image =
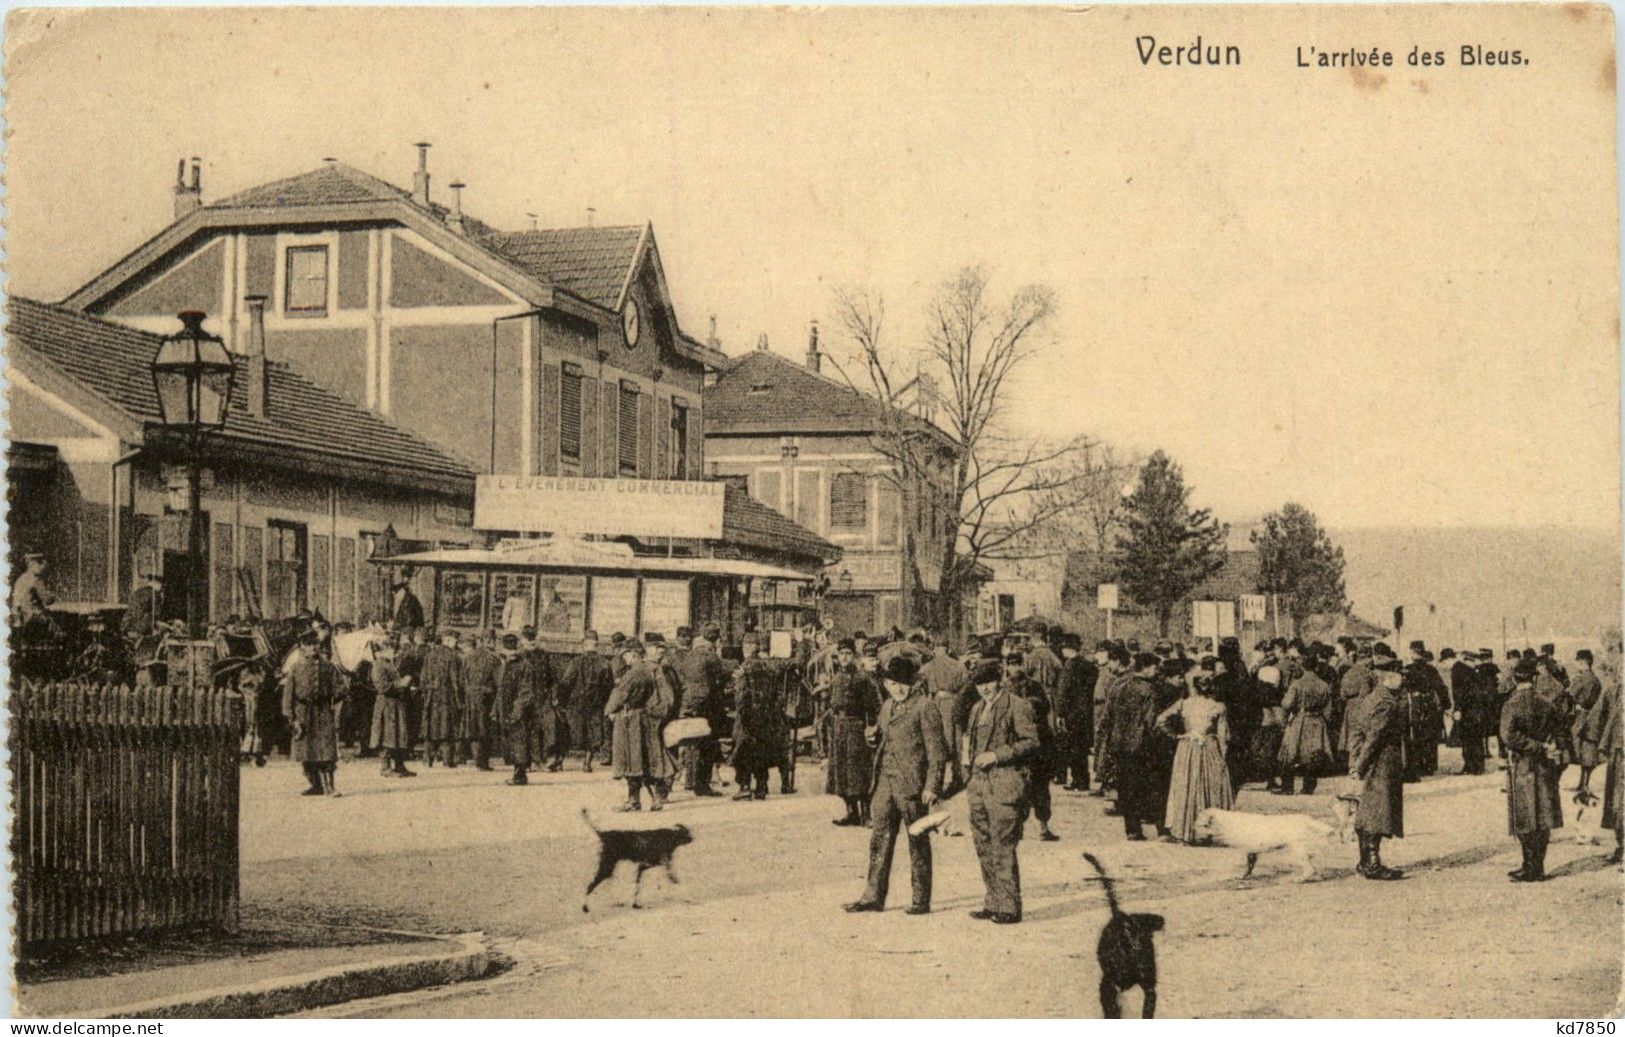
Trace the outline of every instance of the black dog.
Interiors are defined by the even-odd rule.
[[[583,913],[589,910],[587,899],[596,887],[611,877],[620,861],[629,861],[635,864],[636,872],[631,907],[638,908],[637,898],[643,872],[654,867],[663,867],[670,882],[678,882],[671,863],[676,848],[692,842],[692,836],[686,825],[678,824],[661,828],[622,830],[602,830],[593,824],[587,810],[582,809],[583,820],[599,837],[599,860],[596,873],[585,889],[582,907]]]
[[[1084,856],[1099,874],[1111,912],[1111,919],[1102,927],[1097,948],[1097,956],[1102,971],[1099,992],[1105,1018],[1121,1018],[1120,993],[1138,985],[1143,993],[1142,1018],[1154,1018],[1157,997],[1157,967],[1153,933],[1164,929],[1164,918],[1157,914],[1123,912],[1117,899],[1113,882],[1097,858],[1086,852]]]

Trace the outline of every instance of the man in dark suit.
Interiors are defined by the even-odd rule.
[[[1071,791],[1087,791],[1090,785],[1089,754],[1092,750],[1095,718],[1093,694],[1100,673],[1096,664],[1081,654],[1081,640],[1078,634],[1067,634],[1062,643],[1062,671],[1057,728],[1064,738],[1063,774],[1069,779],[1064,786]]]
[[[392,589],[391,614],[391,629],[398,631],[410,631],[425,626],[425,616],[421,602],[413,592],[405,578],[396,582]]]
[[[998,662],[982,663],[972,677],[979,696],[966,726],[970,776],[967,793],[973,841],[981,866],[985,890],[983,908],[970,912],[971,917],[1008,925],[1020,922],[1022,910],[1017,850],[1028,805],[1029,767],[1040,754],[1039,734],[1031,703],[1003,688]]]
[[[1155,773],[1154,721],[1157,716],[1155,678],[1160,663],[1155,655],[1143,652],[1133,656],[1133,675],[1114,686],[1106,703],[1107,750],[1112,756],[1118,788],[1118,808],[1124,823],[1126,837],[1132,841],[1144,841],[1143,823],[1149,821],[1163,833],[1165,817],[1159,809],[1159,777]]]
[[[947,752],[940,715],[923,683],[917,683],[919,664],[906,652],[893,656],[881,674],[888,698],[880,707],[870,806],[872,828],[867,882],[863,897],[845,907],[848,912],[882,911],[885,904],[898,829],[920,819],[937,799]],[[930,912],[932,860],[928,833],[908,836],[911,868],[912,902],[906,913],[919,916]]]

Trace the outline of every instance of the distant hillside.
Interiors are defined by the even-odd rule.
[[[1391,623],[1394,605],[1405,605],[1407,640],[1421,636],[1433,647],[1464,644],[1500,649],[1503,617],[1510,642],[1522,646],[1525,620],[1530,641],[1594,642],[1600,632],[1621,623],[1621,551],[1617,533],[1563,528],[1518,529],[1512,528],[1367,528],[1332,532],[1333,539],[1345,549],[1347,591],[1356,613],[1385,627]]]

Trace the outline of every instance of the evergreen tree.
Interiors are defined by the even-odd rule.
[[[1192,509],[1180,467],[1159,450],[1142,466],[1137,486],[1126,500],[1121,519],[1123,528],[1117,538],[1114,562],[1119,581],[1134,601],[1155,610],[1162,636],[1167,636],[1174,609],[1187,595],[1224,565],[1227,527],[1218,523],[1207,509]]]
[[[1294,635],[1301,635],[1306,620],[1315,613],[1344,613],[1348,608],[1344,580],[1345,561],[1342,548],[1334,545],[1311,511],[1290,501],[1278,511],[1265,517],[1260,528],[1251,533],[1250,538],[1260,556],[1259,591],[1266,594],[1279,594],[1292,621]]]

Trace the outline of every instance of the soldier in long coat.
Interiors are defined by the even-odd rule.
[[[1332,747],[1327,716],[1334,694],[1321,676],[1312,669],[1306,669],[1288,688],[1281,702],[1286,719],[1279,756],[1282,778],[1281,793],[1292,795],[1296,779],[1301,776],[1303,795],[1314,794],[1319,777],[1327,772],[1331,764]]]
[[[1444,734],[1444,715],[1450,708],[1449,692],[1432,661],[1432,655],[1420,640],[1411,644],[1412,659],[1403,672],[1402,692],[1406,699],[1409,721],[1406,746],[1406,780],[1411,781],[1436,774],[1438,769],[1438,748]]]
[[[1090,784],[1089,756],[1094,747],[1095,709],[1093,694],[1098,675],[1097,665],[1081,654],[1081,640],[1078,634],[1067,634],[1062,641],[1062,671],[1058,703],[1065,736],[1063,767],[1066,788],[1071,791],[1088,791]]]
[[[304,637],[299,660],[291,667],[284,685],[283,714],[290,724],[293,732],[291,757],[301,764],[309,786],[302,794],[308,796],[323,795],[336,796],[335,775],[338,756],[338,715],[344,691],[342,675],[318,645],[317,635],[313,631]]]
[[[380,772],[387,777],[412,777],[416,774],[405,767],[405,761],[411,753],[413,738],[410,723],[410,701],[415,692],[412,678],[398,670],[396,647],[393,640],[378,646],[371,673],[375,694],[370,741],[380,752]]]
[[[583,635],[582,651],[565,664],[559,676],[568,705],[568,716],[572,746],[583,753],[583,772],[593,772],[595,756],[602,750],[605,722],[604,707],[615,684],[610,661],[600,653],[600,640],[596,631],[588,630]]]
[[[870,788],[872,825],[866,885],[863,895],[844,909],[849,912],[880,911],[884,909],[898,830],[922,818],[938,797],[947,747],[942,736],[942,724],[931,695],[918,678],[919,665],[909,654],[897,654],[886,665],[883,676],[888,699],[879,707],[875,764]],[[929,832],[908,836],[911,870],[912,902],[906,913],[917,915],[929,913],[932,888],[932,859]]]
[[[512,761],[513,771],[506,783],[513,786],[528,785],[528,770],[532,759],[531,752],[542,699],[552,683],[546,654],[524,650],[517,635],[505,634],[502,641],[504,661],[498,684],[498,695],[492,710],[492,719],[504,728],[508,742],[508,758]]]
[[[489,714],[497,695],[502,658],[487,640],[470,635],[465,640],[467,650],[461,660],[462,672],[461,680],[465,698],[461,732],[475,767],[485,771],[491,770],[489,749],[493,732]]]
[[[1133,658],[1134,669],[1131,675],[1113,686],[1106,703],[1105,732],[1107,739],[1106,747],[1113,761],[1118,791],[1117,805],[1128,840],[1144,841],[1143,824],[1148,821],[1163,829],[1164,815],[1160,808],[1157,777],[1151,772],[1154,764],[1153,725],[1158,712],[1155,708],[1157,697],[1153,684],[1158,662],[1151,653],[1141,653]]]
[[[662,732],[676,705],[676,691],[663,668],[647,662],[644,646],[635,640],[628,640],[622,649],[628,668],[615,686],[605,707],[605,714],[612,719],[612,776],[626,780],[628,800],[619,810],[641,811],[641,788],[648,787],[652,798],[651,812],[664,809],[674,765],[663,741]]]
[[[1589,793],[1589,783],[1592,771],[1603,761],[1596,753],[1595,746],[1583,737],[1584,726],[1591,710],[1601,692],[1601,684],[1593,669],[1593,653],[1588,649],[1581,649],[1576,654],[1575,664],[1568,690],[1574,709],[1570,735],[1575,759],[1580,767],[1580,774],[1574,791]]]
[[[687,718],[698,717],[707,720],[711,735],[683,744],[680,757],[684,788],[701,797],[720,795],[711,786],[713,770],[717,761],[719,724],[726,712],[724,701],[728,674],[711,634],[720,639],[720,631],[713,627],[703,632],[707,635],[696,641],[687,627],[678,629],[678,648],[671,656],[671,664],[681,684],[683,694],[678,709],[678,716]]]
[[[880,706],[880,696],[873,680],[856,665],[854,642],[848,639],[839,642],[836,666],[830,677],[827,690],[828,714],[826,793],[841,797],[846,805],[846,815],[831,822],[839,827],[866,824],[867,800],[871,792],[873,759],[867,732],[875,723]]]
[[[1038,733],[1030,702],[1005,691],[996,661],[981,665],[971,678],[979,696],[966,725],[966,764],[970,774],[966,793],[974,847],[980,862],[985,891],[983,907],[970,912],[971,917],[1010,925],[1021,921],[1022,905],[1017,850],[1027,809],[1027,794],[1031,784],[1027,768],[1040,751]]]
[[[569,712],[571,708],[571,687],[556,674],[551,660],[539,646],[532,646],[531,651],[545,658],[548,677],[547,685],[541,696],[536,729],[536,742],[542,762],[550,773],[562,770],[564,758],[570,747]]]
[[[781,674],[759,653],[766,648],[753,634],[742,639],[745,659],[735,671],[733,678],[735,713],[733,763],[739,788],[734,800],[765,799],[767,794],[767,770],[785,765],[788,747]]]
[[[1376,682],[1371,654],[1367,648],[1361,647],[1356,650],[1357,654],[1349,667],[1340,678],[1336,690],[1342,705],[1342,722],[1338,730],[1336,746],[1337,750],[1346,760],[1349,754],[1349,716],[1354,703],[1371,690]]]
[[[418,679],[422,704],[422,735],[425,745],[425,763],[431,768],[438,759],[451,769],[457,766],[457,743],[461,733],[464,698],[462,683],[462,661],[454,646],[456,638],[454,634],[444,634],[440,643],[429,645],[424,651]]]
[[[1617,679],[1610,679],[1602,687],[1587,716],[1582,736],[1606,766],[1601,826],[1613,829],[1616,839],[1616,848],[1610,860],[1617,865],[1625,860],[1625,754],[1625,715],[1621,712],[1620,687]]]
[[[1400,693],[1401,675],[1397,659],[1385,658],[1375,664],[1376,686],[1352,704],[1349,716],[1350,775],[1361,783],[1355,826],[1360,848],[1359,873],[1368,879],[1387,880],[1400,878],[1400,872],[1381,863],[1380,842],[1387,836],[1403,837],[1403,759],[1406,730],[1405,706]]]
[[[965,784],[956,749],[962,732],[957,723],[960,699],[970,690],[965,663],[949,652],[947,645],[938,637],[931,656],[921,667],[920,677],[933,700],[943,724],[944,739],[950,750],[946,766],[947,774],[944,795],[950,796]]]
[[[1515,690],[1501,713],[1500,737],[1508,752],[1508,832],[1518,838],[1522,852],[1522,865],[1508,874],[1512,882],[1537,882],[1545,879],[1544,862],[1551,829],[1563,827],[1559,783],[1564,753],[1561,747],[1569,732],[1567,719],[1559,707],[1535,691],[1536,665],[1524,659],[1514,670]]]

